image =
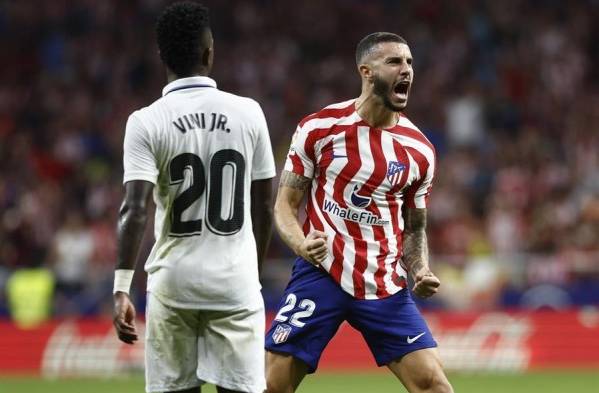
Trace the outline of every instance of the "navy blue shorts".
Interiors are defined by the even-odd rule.
[[[286,289],[277,314],[267,334],[265,347],[269,351],[289,354],[305,362],[309,367],[309,374],[316,370],[321,354],[338,329],[342,322],[346,321],[362,334],[374,357],[378,366],[383,366],[413,351],[437,346],[426,323],[418,310],[407,289],[383,299],[369,300],[356,299],[341,289],[326,272],[313,266],[299,257],[295,262],[291,279]]]

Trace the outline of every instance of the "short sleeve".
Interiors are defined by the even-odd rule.
[[[428,204],[428,200],[432,187],[435,169],[435,161],[433,157],[432,161],[428,161],[424,164],[419,164],[419,168],[421,172],[421,176],[419,180],[409,186],[405,194],[405,203],[408,208],[427,208]]]
[[[256,180],[273,178],[276,174],[276,171],[269,133],[265,117],[262,110],[258,104],[258,108],[256,116],[257,130],[257,138],[252,163],[251,176],[252,180]]]
[[[308,133],[299,125],[293,135],[291,143],[284,168],[285,170],[308,178],[312,178],[314,174],[314,162],[306,151],[306,145]]]
[[[152,145],[148,131],[134,113],[129,118],[127,122],[125,134],[123,151],[124,151],[123,161],[124,171],[123,183],[134,180],[143,180],[156,184],[159,171],[158,170],[155,157],[152,151]]]

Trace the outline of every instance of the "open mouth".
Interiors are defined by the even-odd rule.
[[[407,96],[410,84],[410,82],[408,81],[401,81],[396,84],[393,89],[395,94],[399,98],[403,98]]]

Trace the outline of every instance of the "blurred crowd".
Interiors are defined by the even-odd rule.
[[[215,67],[212,75],[221,89],[255,98],[265,110],[279,171],[282,166],[295,125],[304,116],[329,104],[359,96],[360,83],[354,62],[355,44],[370,31],[395,31],[408,41],[415,61],[415,79],[407,114],[437,147],[437,173],[430,201],[428,230],[432,267],[444,284],[438,298],[422,305],[455,309],[494,309],[499,307],[554,308],[599,304],[599,47],[599,2],[595,1],[370,1],[344,0],[321,2],[303,0],[293,1],[204,1],[210,8],[215,41]],[[0,80],[0,314],[8,314],[10,283],[16,272],[38,269],[51,273],[53,289],[51,310],[54,316],[106,314],[110,313],[116,217],[122,194],[122,142],[127,115],[159,97],[166,78],[155,46],[154,20],[166,3],[157,0],[55,1],[4,2],[0,7],[0,45],[2,53]],[[275,235],[265,268],[264,287],[267,304],[272,305],[288,277],[292,255]],[[145,275],[140,268],[135,284],[138,301],[143,304]],[[148,230],[143,259],[153,242]]]

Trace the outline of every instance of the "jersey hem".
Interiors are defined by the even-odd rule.
[[[226,389],[251,393],[259,393],[263,392],[266,388],[266,383],[264,380],[262,384],[258,383],[252,383],[252,381],[246,382],[240,381],[236,381],[224,378],[220,378],[214,375],[206,370],[198,368],[197,373],[197,377],[201,380],[213,385],[222,387]]]
[[[251,175],[251,180],[259,180],[273,178],[276,176],[276,171],[267,171],[263,172],[259,172]]]
[[[147,290],[147,294],[151,294],[157,298],[160,302],[169,307],[188,310],[200,310],[221,311],[225,311],[241,309],[255,310],[264,309],[264,303],[260,294],[260,299],[253,302],[239,303],[221,303],[217,305],[210,303],[205,303],[199,302],[189,303],[177,301],[151,290]]]
[[[132,172],[134,173],[129,173],[124,176],[123,179],[123,184],[124,184],[130,181],[140,180],[143,181],[147,181],[155,185],[157,184],[157,177],[153,175],[150,175],[137,172]]]

